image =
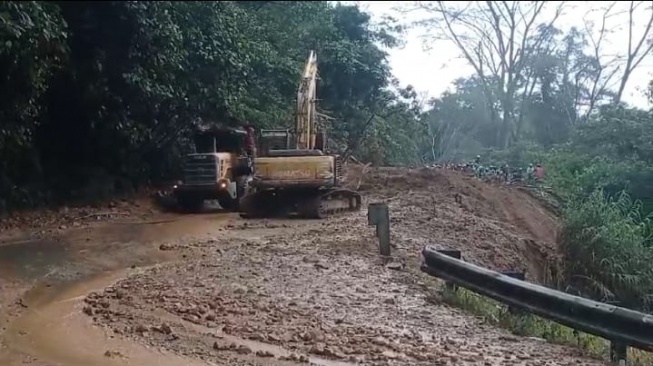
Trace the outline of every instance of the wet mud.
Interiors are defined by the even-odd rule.
[[[138,214],[132,222],[121,216],[120,221],[64,230],[37,240],[14,236],[0,245],[0,365],[101,365],[288,365],[311,364],[331,366],[359,364],[380,365],[598,365],[604,363],[583,357],[577,349],[549,344],[540,339],[517,337],[444,304],[433,303],[430,294],[441,283],[418,272],[419,249],[427,243],[450,249],[461,249],[466,259],[497,270],[525,269],[534,280],[542,275],[539,263],[554,253],[556,218],[525,193],[484,184],[455,172],[380,168],[354,180],[368,202],[384,201],[390,204],[393,258],[390,262],[380,260],[373,229],[367,225],[366,211],[323,220],[242,220],[235,214],[219,213],[183,216],[159,213]]]
[[[123,221],[98,223],[92,226],[72,228],[64,232],[57,228],[39,228],[38,232],[50,230],[56,231],[46,237],[35,236],[33,232],[26,230],[22,237],[12,233],[0,241],[0,358],[0,366],[53,364],[76,365],[135,364],[126,362],[124,357],[106,357],[106,341],[118,342],[114,334],[106,335],[92,325],[87,316],[81,311],[83,298],[92,290],[100,290],[133,271],[137,271],[150,265],[178,259],[174,253],[163,251],[159,248],[162,241],[185,240],[189,237],[204,237],[224,228],[227,222],[237,216],[221,213],[213,213],[184,216],[154,213],[136,222]],[[122,342],[118,348],[131,348],[132,353],[141,354],[141,361],[150,358],[158,364],[164,365],[177,363],[162,363],[148,352],[134,350],[145,347],[126,346],[130,342]],[[78,347],[86,341],[85,351]]]

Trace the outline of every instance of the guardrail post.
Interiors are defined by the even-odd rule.
[[[503,272],[502,274],[510,277],[513,278],[523,281],[525,280],[525,272]],[[508,306],[508,312],[512,314],[519,315],[524,315],[525,312],[518,308],[516,308],[512,306]]]
[[[615,365],[625,365],[627,361],[627,345],[616,341],[610,340],[610,356],[611,362]]]
[[[461,251],[459,250],[438,250],[436,251],[447,256],[460,260],[462,258]],[[454,282],[445,281],[445,286],[448,290],[452,291],[456,291],[457,290],[457,286]]]
[[[369,226],[376,225],[376,235],[379,241],[379,245],[380,255],[384,257],[391,257],[390,240],[390,234],[389,211],[387,203],[370,203],[368,206],[368,222]]]

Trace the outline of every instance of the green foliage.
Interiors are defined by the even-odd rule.
[[[501,326],[509,330],[516,335],[537,337],[552,343],[579,345],[591,354],[597,356],[608,356],[609,348],[608,342],[598,337],[583,333],[576,334],[573,329],[528,313],[516,314],[509,312],[507,307],[491,299],[486,298],[466,289],[460,288],[454,291],[446,289],[441,290],[440,298],[447,303],[461,308],[485,319],[488,323]]]
[[[561,233],[559,242],[564,258],[563,275],[570,289],[582,295],[605,301],[615,301],[623,306],[646,311],[651,311],[653,288],[653,253],[650,244],[652,230],[650,219],[641,217],[641,204],[633,201],[624,193],[614,198],[606,197],[603,191],[597,190],[586,199],[569,203],[564,211],[564,227]]]
[[[0,63],[4,76],[0,86],[3,97],[0,103],[0,118],[2,122],[0,138],[0,147],[7,149],[28,144],[31,139],[31,131],[41,110],[38,100],[47,88],[49,79],[61,64],[66,54],[66,26],[57,7],[51,3],[30,1],[26,2],[5,1],[0,4],[0,18],[3,22],[0,26]]]
[[[608,196],[617,196],[623,189],[634,198],[643,202],[644,213],[649,213],[653,208],[653,156],[651,149],[651,140],[653,136],[653,129],[650,122],[653,117],[648,111],[618,107],[607,107],[602,109],[600,114],[574,129],[569,142],[549,152],[546,164],[549,169],[548,180],[557,191],[558,195],[569,200],[581,199],[587,197],[597,189],[603,189]]]
[[[418,157],[416,141],[421,132],[413,105],[388,89],[392,80],[385,53],[376,43],[391,47],[398,44],[396,25],[375,23],[355,6],[332,5],[328,2],[166,2],[8,2],[0,4],[0,62],[7,74],[0,88],[5,96],[0,104],[0,209],[87,197],[104,198],[88,187],[100,184],[102,195],[110,195],[150,181],[175,178],[179,158],[188,148],[188,134],[199,120],[235,125],[246,119],[262,128],[293,126],[294,102],[303,64],[310,50],[317,50],[320,75],[318,94],[320,111],[334,118],[327,128],[334,139],[355,153],[368,154],[370,145],[383,152],[379,164],[415,161]],[[384,116],[363,127],[371,115]]]
[[[3,71],[3,77],[0,83],[0,156],[0,197],[7,196],[7,190],[12,188],[12,197],[21,201],[26,200],[29,195],[26,188],[18,185],[34,178],[28,166],[34,164],[37,159],[30,148],[34,138],[34,128],[38,125],[40,116],[44,109],[40,101],[47,89],[49,81],[53,74],[59,70],[67,55],[67,47],[65,42],[67,37],[66,25],[57,6],[51,3],[29,1],[23,2],[5,1],[0,4],[0,67]],[[8,203],[0,199],[0,211]]]
[[[561,276],[558,280],[563,288],[601,301],[613,301],[621,305],[645,311],[652,311],[650,297],[653,292],[653,255],[650,235],[652,226],[648,217],[653,208],[652,186],[653,168],[649,147],[652,132],[650,126],[651,112],[619,107],[603,107],[599,113],[572,131],[569,142],[550,151],[545,162],[547,169],[547,182],[564,202],[563,227],[559,237],[559,246],[563,259]]]
[[[650,111],[646,111],[634,108],[626,108],[622,106],[606,106],[601,109],[599,114],[585,123],[579,125],[571,139],[571,143],[577,146],[579,152],[586,153],[590,155],[600,155],[613,159],[639,161],[653,164],[653,143],[650,139],[653,135],[653,115]]]
[[[458,288],[455,292],[444,288],[439,293],[438,300],[463,309],[468,312],[481,318],[490,324],[501,326],[516,335],[537,337],[552,343],[575,346],[579,347],[590,356],[608,359],[610,355],[610,346],[609,341],[592,335],[576,331],[565,326],[531,314],[510,313],[505,306],[491,299],[481,296],[462,288]],[[653,357],[650,353],[631,348],[629,348],[628,360],[632,366],[649,365]]]
[[[546,150],[542,148],[542,146],[532,142],[517,142],[508,149],[504,150],[487,150],[483,152],[483,155],[487,156],[487,160],[494,163],[498,166],[505,163],[512,167],[525,167],[531,164],[540,164],[544,163],[548,156]]]
[[[569,201],[586,198],[597,189],[601,189],[613,194],[619,192],[625,188],[625,183],[621,178],[625,176],[621,174],[630,167],[624,166],[600,156],[594,157],[579,154],[573,151],[565,150],[560,150],[552,153],[546,161],[546,165],[549,171],[547,177],[547,181],[552,185],[559,195]]]

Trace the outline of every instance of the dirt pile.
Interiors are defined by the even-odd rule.
[[[460,172],[437,169],[420,169],[382,168],[367,172],[359,188],[373,201],[388,201],[390,207],[393,242],[398,246],[412,251],[430,243],[445,249],[459,249],[468,261],[500,271],[526,271],[528,277],[540,281],[546,276],[548,258],[554,254],[557,225],[556,217],[527,192],[506,186],[483,183]]]
[[[380,169],[354,180],[369,201],[387,201],[391,207],[393,262],[384,264],[379,257],[374,230],[368,226],[365,211],[321,221],[294,220],[234,220],[210,239],[160,244],[161,250],[179,253],[180,261],[157,266],[125,279],[111,287],[87,297],[84,312],[109,331],[159,348],[225,365],[282,365],[309,362],[320,365],[333,365],[330,360],[368,364],[523,365],[602,364],[582,359],[573,349],[548,344],[540,339],[518,338],[448,306],[432,304],[429,295],[436,281],[418,272],[419,251],[424,244],[437,244],[444,248],[460,248],[467,259],[500,270],[514,270],[528,262],[529,271],[536,272],[537,266],[528,260],[539,260],[552,250],[556,220],[526,193],[505,188],[489,186],[455,172],[430,170]]]

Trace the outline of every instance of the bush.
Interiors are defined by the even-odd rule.
[[[625,160],[617,160],[600,156],[591,156],[575,152],[567,148],[548,153],[545,163],[547,170],[547,182],[554,188],[556,195],[567,201],[572,201],[588,197],[597,189],[603,190],[607,196],[614,197],[625,191],[633,198],[643,203],[642,208],[646,214],[653,211],[653,168],[641,161]]]
[[[606,196],[603,190],[596,190],[586,198],[569,201],[563,211],[563,228],[560,234],[558,244],[563,255],[562,282],[568,291],[601,301],[616,302],[621,306],[651,312],[653,303],[653,253],[649,244],[652,225],[649,219],[641,217],[641,203],[633,200],[623,192],[613,198]]]

